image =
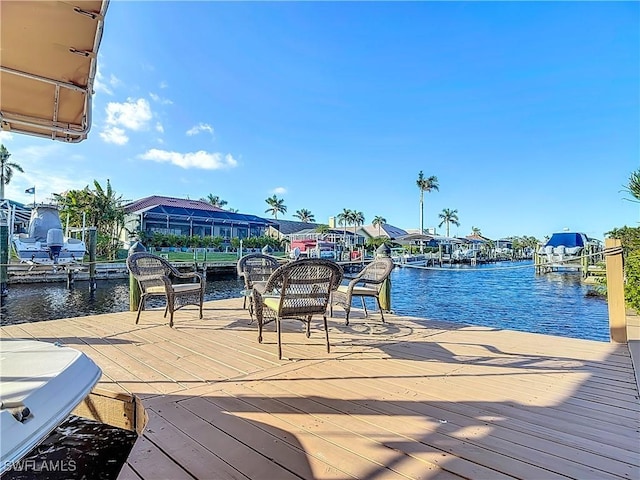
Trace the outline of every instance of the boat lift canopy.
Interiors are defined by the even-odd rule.
[[[96,73],[98,49],[101,41],[108,0],[40,1],[1,0],[0,10],[0,129],[7,131],[28,134],[73,143],[79,142],[86,138],[91,126],[91,105],[94,81]]]

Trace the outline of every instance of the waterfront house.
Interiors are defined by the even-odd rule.
[[[243,239],[243,238],[264,236],[268,227],[273,223],[269,220],[250,214],[235,213],[212,205],[204,201],[152,195],[135,201],[125,205],[125,228],[132,232],[140,231],[152,236],[156,232],[169,235],[212,237],[222,237],[227,246],[233,238]],[[125,244],[130,240],[123,237]]]
[[[317,223],[285,220],[274,220],[268,227],[266,235],[281,240],[286,240],[290,246],[292,242],[316,242],[320,241],[335,245],[345,245],[347,249],[364,244],[365,238],[361,235],[355,234],[347,229],[341,229]]]
[[[400,237],[407,235],[408,232],[405,230],[386,223],[379,226],[371,224],[362,226],[358,231],[359,234],[364,236],[367,239],[380,237],[387,238],[391,240],[394,240]]]

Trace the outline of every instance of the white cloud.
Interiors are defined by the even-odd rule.
[[[116,88],[122,84],[121,80],[116,77],[115,75],[111,74],[108,80],[105,79],[98,67],[94,81],[94,85],[93,87],[95,92],[101,92],[105,93],[109,95],[113,95],[113,88]]]
[[[201,123],[193,127],[186,132],[186,135],[191,136],[197,135],[201,132],[207,132],[213,135],[214,131],[213,127],[208,124],[204,123]]]
[[[156,131],[160,133],[164,133],[164,129],[163,125],[159,122],[157,122],[155,127]]]
[[[143,154],[139,155],[140,159],[155,161],[161,163],[170,163],[185,169],[196,168],[210,170],[216,170],[237,167],[237,162],[231,154],[224,155],[218,152],[214,153],[203,151],[184,153],[174,152],[156,149],[152,149]]]
[[[154,93],[150,92],[149,95],[152,100],[163,105],[172,105],[173,101],[169,99],[164,98]]]
[[[101,92],[105,93],[109,95],[113,95],[113,92],[104,81],[104,78],[99,68],[98,67],[94,81],[93,88],[95,92]]]
[[[13,135],[12,133],[8,131],[0,130],[0,141],[9,141],[13,140]]]
[[[110,85],[115,88],[116,87],[120,86],[122,84],[121,80],[116,77],[115,75],[111,74],[109,80]]]
[[[148,101],[143,98],[136,100],[130,99],[123,103],[111,102],[107,104],[106,110],[107,116],[106,123],[111,126],[117,126],[127,128],[136,131],[142,130],[148,128],[148,123],[152,118],[152,113]]]
[[[112,126],[106,126],[100,134],[100,137],[107,143],[112,143],[118,145],[123,145],[127,143],[129,139],[125,133],[124,129]]]
[[[161,83],[160,81],[159,88],[164,89],[168,88],[168,83],[166,81],[162,81]]]
[[[271,193],[276,194],[282,195],[286,193],[287,191],[285,187],[277,187],[273,189]]]

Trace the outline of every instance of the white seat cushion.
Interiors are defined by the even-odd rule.
[[[189,291],[197,291],[201,289],[201,284],[199,283],[187,283],[183,284],[176,284],[172,285],[174,291],[177,293]]]
[[[352,296],[353,295],[374,296],[378,294],[378,290],[375,288],[359,286],[355,286],[352,292]],[[337,289],[337,291],[341,292],[346,294],[348,289],[348,285],[340,285]]]

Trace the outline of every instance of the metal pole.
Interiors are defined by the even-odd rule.
[[[97,227],[89,227],[89,263],[90,261],[89,270],[89,274],[90,292],[95,292],[97,287],[96,282],[96,262],[97,240]]]

